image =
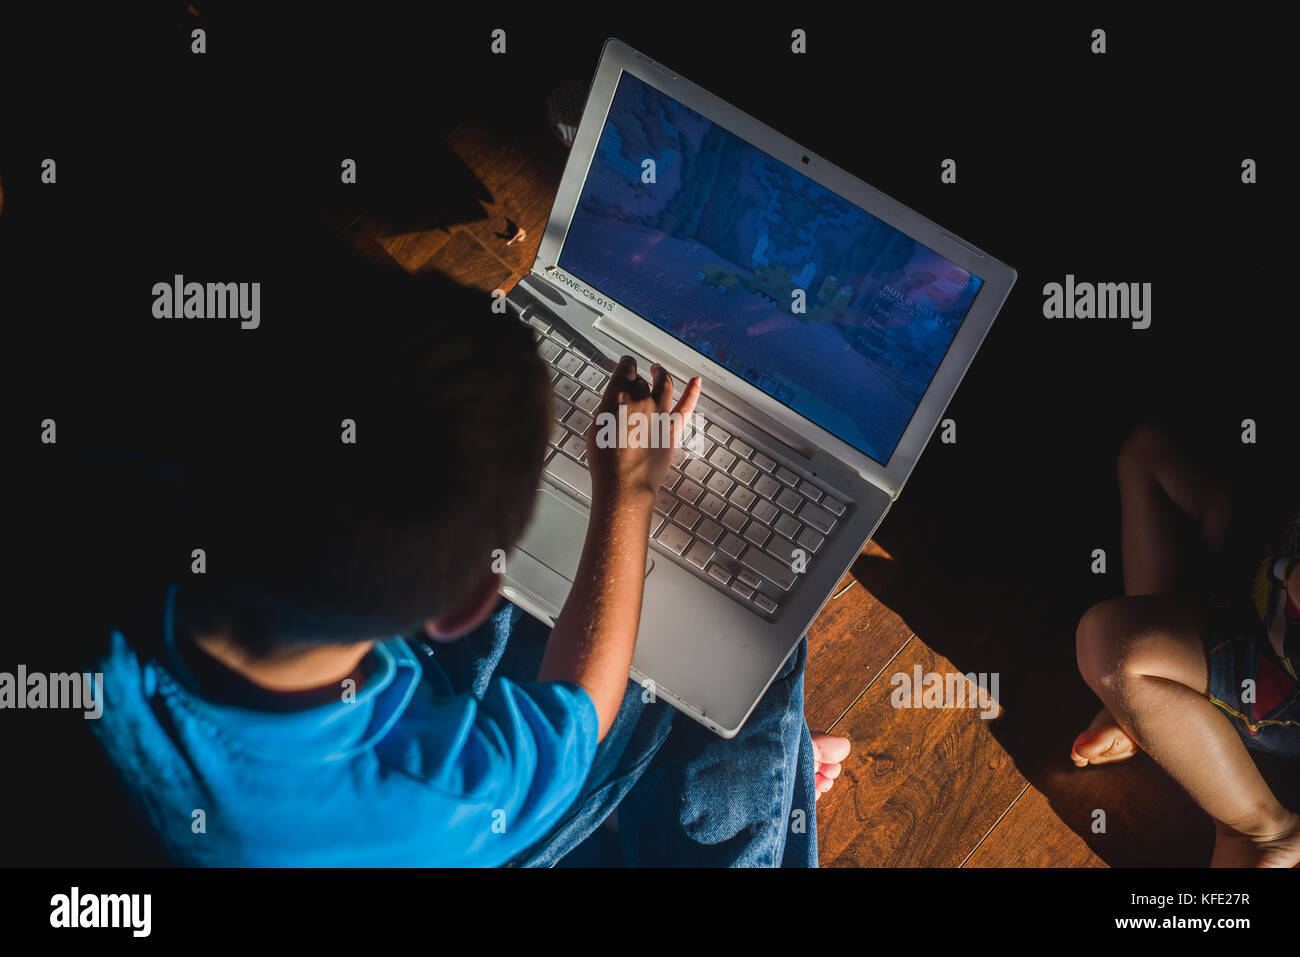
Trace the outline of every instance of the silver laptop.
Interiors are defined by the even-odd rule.
[[[642,614],[631,678],[723,737],[734,736],[897,497],[1015,281],[1015,271],[628,46],[611,38],[605,47],[536,260],[506,299],[517,315],[536,329],[540,353],[551,366],[556,416],[535,515],[516,551],[508,558],[501,592],[533,615],[553,625],[576,573],[587,524],[591,480],[583,457],[596,405],[618,356],[632,354],[643,374],[658,360],[681,386],[694,374],[705,383],[696,414],[655,503]]]

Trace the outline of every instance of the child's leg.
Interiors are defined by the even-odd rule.
[[[1117,470],[1121,502],[1121,546],[1124,583],[1126,595],[1168,594],[1177,591],[1188,563],[1186,557],[1189,543],[1202,545],[1212,552],[1221,548],[1234,505],[1228,492],[1176,448],[1164,433],[1152,425],[1142,425],[1131,434],[1119,452]],[[1138,747],[1104,706],[1087,729],[1076,736],[1071,756],[1077,766],[1107,763],[1131,757]]]
[[[1076,643],[1081,674],[1102,700],[1120,728],[1170,774],[1215,821],[1219,829],[1214,863],[1291,866],[1300,860],[1300,816],[1285,809],[1272,794],[1227,716],[1207,699],[1209,674],[1202,636],[1203,622],[1199,613],[1187,602],[1165,597],[1128,597],[1109,600],[1091,608],[1080,622]]]
[[[1222,545],[1233,506],[1229,493],[1177,449],[1159,429],[1145,424],[1132,432],[1119,453],[1117,468],[1120,489],[1123,574],[1126,595],[1167,594],[1176,591],[1186,567],[1186,531],[1189,527],[1212,552]]]
[[[653,763],[619,807],[619,826],[626,862],[636,866],[817,866],[815,807],[820,767],[804,717],[803,681],[807,642],[802,642],[736,737],[725,741],[691,720],[680,720]]]

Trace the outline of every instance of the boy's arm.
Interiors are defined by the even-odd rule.
[[[616,716],[624,696],[638,628],[643,591],[650,518],[655,495],[666,474],[673,449],[679,444],[684,420],[694,410],[700,391],[699,378],[692,379],[676,406],[672,407],[673,383],[661,366],[651,366],[652,384],[637,376],[635,360],[625,356],[612,377],[587,438],[589,467],[592,475],[592,504],[587,535],[573,586],[552,632],[538,676],[540,681],[570,681],[583,687],[591,697],[599,718],[599,736],[602,740]],[[628,407],[629,431],[638,414],[674,412],[670,448],[628,448],[620,435],[615,447],[605,448],[597,443],[604,412],[617,417],[620,404]]]

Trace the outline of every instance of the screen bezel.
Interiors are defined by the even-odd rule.
[[[607,41],[532,271],[557,284],[560,290],[625,325],[658,352],[654,357],[671,369],[696,371],[705,379],[706,394],[711,383],[755,407],[793,433],[805,437],[895,497],[929,439],[1015,281],[1016,271],[945,231],[941,227],[614,38]],[[660,327],[558,266],[558,260],[617,87],[625,71],[838,195],[983,280],[982,285],[887,462],[882,464],[728,369],[723,368]]]

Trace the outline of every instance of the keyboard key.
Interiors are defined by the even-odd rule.
[[[758,588],[761,582],[760,578],[752,572],[746,569],[742,569],[738,573],[736,577],[742,582],[752,588]]]
[[[682,502],[671,516],[672,520],[688,530],[693,528],[700,518],[700,514],[694,507]]]
[[[730,490],[735,483],[723,473],[715,471],[709,478],[705,484],[708,489],[718,495],[725,496]]]
[[[556,454],[545,464],[545,471],[548,476],[566,486],[586,500],[591,500],[591,481],[590,472],[583,466],[564,455]]]
[[[760,474],[754,466],[743,460],[736,463],[734,467],[731,471],[732,476],[739,482],[744,485],[748,485]]]
[[[845,510],[845,506],[837,500],[827,496],[821,504],[828,511],[833,515],[838,516],[842,515]]]
[[[756,547],[751,546],[745,552],[741,560],[742,564],[787,592],[794,583],[794,577],[790,569]]]
[[[823,494],[822,490],[807,480],[805,480],[799,484],[799,491],[801,492],[811,500],[815,502],[819,501]]]
[[[783,489],[780,494],[776,497],[776,503],[786,510],[793,513],[802,505],[806,504],[803,498],[791,489]]]
[[[666,516],[670,513],[677,504],[676,499],[667,491],[661,488],[657,493],[654,503],[654,510]]]
[[[779,536],[773,536],[771,540],[766,547],[766,551],[785,565],[793,568],[795,563],[795,553],[798,547],[791,542]]]
[[[776,462],[767,456],[761,453],[755,453],[753,457],[753,464],[763,471],[770,474],[776,467]]]
[[[780,481],[789,486],[793,487],[797,485],[799,481],[798,475],[785,467],[779,466],[776,470],[776,476]]]
[[[558,327],[553,327],[548,334],[552,339],[567,347],[572,341],[570,336]]]
[[[683,470],[686,476],[699,483],[703,483],[707,480],[711,470],[707,463],[699,459],[692,459],[686,465]]]
[[[731,441],[732,435],[716,424],[711,424],[706,427],[705,431],[708,436],[718,442],[724,445]]]
[[[670,459],[670,465],[675,468],[681,468],[686,461],[687,457],[687,452],[681,447],[674,449]]]
[[[552,423],[552,429],[550,439],[550,443],[557,448],[567,435],[567,430],[558,422]]]
[[[573,401],[575,396],[579,394],[581,388],[577,383],[570,379],[562,376],[557,380],[553,386],[553,391],[559,396],[566,401]]]
[[[695,530],[696,537],[711,545],[715,544],[723,531],[722,526],[706,517]]]
[[[582,370],[585,364],[582,358],[572,353],[567,353],[555,363],[558,368],[567,375],[573,377],[577,377],[578,373]]]
[[[653,538],[657,532],[662,526],[666,520],[664,516],[653,512],[651,516],[650,535]]]
[[[708,568],[708,574],[713,578],[725,586],[729,582],[732,576],[725,568],[716,563]]]
[[[780,514],[779,509],[771,503],[766,501],[759,501],[751,508],[751,513],[756,518],[766,524],[770,524],[777,515]]]
[[[600,403],[600,397],[592,392],[584,390],[577,398],[572,400],[576,406],[589,415],[594,415],[596,410]]]
[[[734,454],[719,446],[709,458],[708,460],[713,466],[722,471],[728,471],[737,459]]]
[[[671,491],[682,479],[680,473],[670,469],[666,475],[664,480],[661,484],[662,489]]]
[[[736,486],[729,497],[729,500],[738,507],[744,510],[748,510],[755,501],[756,497],[753,492],[741,486]]]
[[[698,506],[702,512],[712,518],[716,518],[722,511],[726,504],[722,498],[711,493],[707,493]]]
[[[538,346],[539,353],[546,362],[554,364],[556,360],[564,351],[560,345],[548,339],[541,341]]]
[[[553,383],[559,378],[560,374],[558,370],[551,367],[548,371],[549,380]]]
[[[741,582],[737,581],[731,585],[731,590],[743,598],[747,599],[751,598],[754,593],[753,589],[744,585]]]
[[[560,445],[560,450],[580,461],[585,454],[586,448],[585,443],[581,437],[577,435],[569,435]]]
[[[684,445],[690,453],[702,459],[707,457],[714,448],[714,444],[704,437],[702,433],[696,432]]]
[[[527,321],[529,325],[530,325],[544,335],[550,330],[550,325],[541,319],[535,316],[530,316]]]
[[[753,596],[753,601],[756,606],[766,614],[771,614],[775,612],[778,607],[777,603],[773,601],[765,595],[758,593]]]
[[[703,492],[703,488],[691,480],[685,479],[681,484],[676,493],[680,499],[693,505],[700,497]]]
[[[802,528],[801,524],[795,519],[792,516],[782,513],[773,526],[777,532],[789,538],[795,538]]]
[[[757,546],[762,546],[771,535],[770,531],[763,524],[756,521],[751,521],[746,529],[744,533],[744,538]]]
[[[691,542],[691,536],[686,530],[672,523],[666,523],[657,535],[655,540],[674,554],[680,555]]]
[[[739,438],[735,438],[730,443],[730,447],[741,459],[748,459],[753,452],[753,448]]]
[[[570,415],[565,419],[564,424],[571,430],[580,434],[585,434],[592,423],[592,419],[585,413],[575,408]]]
[[[834,517],[822,509],[807,502],[798,513],[799,517],[806,523],[824,533],[829,533],[835,522]]]
[[[754,483],[753,487],[755,491],[765,499],[770,499],[782,488],[778,482],[767,475],[762,475]]]
[[[572,410],[572,406],[556,397],[552,404],[553,417],[557,423],[562,422]]]
[[[588,365],[577,377],[578,381],[587,388],[598,393],[603,389],[606,379],[606,377],[603,372],[594,366]]]
[[[749,519],[743,512],[735,508],[728,508],[721,519],[722,524],[733,532],[739,532],[745,525]]]
[[[817,552],[824,542],[824,537],[809,527],[805,527],[800,532],[796,540],[798,544],[813,553]]]
[[[745,542],[734,534],[726,533],[719,544],[717,549],[732,558],[737,558],[745,547]]]
[[[697,567],[703,570],[715,553],[713,549],[704,543],[698,541],[692,545],[685,555],[686,560]]]
[[[592,346],[581,340],[575,339],[570,346],[570,349],[589,361],[596,359],[598,353]]]

